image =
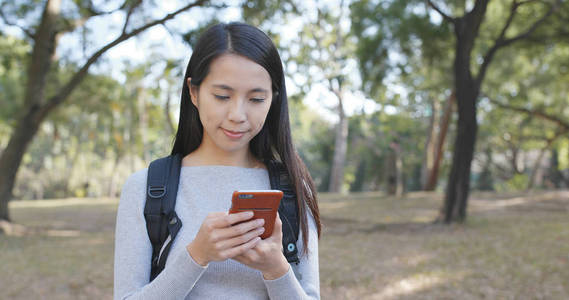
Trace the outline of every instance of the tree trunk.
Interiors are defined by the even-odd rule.
[[[520,168],[519,163],[520,160],[518,154],[519,156],[520,150],[520,144],[521,143],[517,142],[508,141],[509,147],[510,152],[511,150],[511,156],[509,160],[509,162],[514,173],[515,174],[523,174],[524,172],[524,167]]]
[[[170,135],[175,135],[176,131],[176,129],[170,113],[171,93],[171,91],[169,87],[168,90],[165,106],[165,111],[164,111],[166,118],[166,128]]]
[[[48,0],[45,5],[40,25],[34,37],[34,45],[30,62],[27,70],[28,76],[28,80],[26,84],[26,92],[24,101],[26,111],[17,121],[7,146],[0,157],[0,221],[3,220],[9,221],[8,202],[11,199],[16,176],[24,154],[29,144],[38,130],[42,120],[45,118],[47,112],[41,106],[45,99],[45,88],[47,73],[49,72],[55,52],[56,44],[56,27],[60,11],[60,0]]]
[[[142,148],[143,158],[146,163],[150,163],[150,153],[148,147],[147,139],[148,117],[145,98],[146,98],[142,86],[137,89],[137,113],[139,122],[138,127],[140,137],[140,141]]]
[[[425,145],[424,159],[423,161],[421,175],[421,185],[423,190],[426,190],[426,184],[434,164],[435,154],[436,134],[436,130],[439,125],[439,120],[438,116],[439,110],[439,104],[436,99],[432,99],[431,104],[431,109],[432,113],[429,122],[429,128],[427,132],[427,139]]]
[[[403,165],[402,156],[401,156],[399,144],[397,145],[397,149],[395,152],[395,162],[396,170],[395,168],[396,183],[396,187],[395,194],[398,198],[403,196],[404,188],[403,169]]]
[[[397,190],[397,174],[396,170],[397,166],[396,161],[396,154],[395,150],[391,148],[388,152],[385,158],[385,172],[386,187],[386,191],[388,195],[395,195]]]
[[[537,159],[536,160],[529,179],[527,188],[525,189],[528,191],[532,189],[534,187],[538,171],[541,166],[541,162],[546,151],[548,151],[556,140],[560,137],[567,133],[567,131],[559,131],[551,138],[547,140],[545,147],[543,147],[540,151]]]
[[[494,190],[493,184],[493,176],[491,171],[492,161],[493,161],[492,156],[492,149],[489,147],[487,147],[484,152],[485,152],[486,160],[483,167],[482,171],[480,174],[479,179],[477,182],[477,188],[478,190],[489,191]]]
[[[118,166],[120,162],[121,157],[121,153],[117,152],[113,163],[112,172],[110,175],[111,179],[109,183],[108,192],[108,197],[112,198],[117,196],[116,195],[116,183],[118,175],[117,172]]]
[[[476,104],[485,75],[498,49],[512,44],[518,41],[529,38],[543,22],[559,9],[561,1],[548,4],[549,8],[546,13],[530,25],[528,29],[512,37],[506,37],[506,33],[516,15],[516,11],[522,3],[515,0],[512,4],[510,14],[492,46],[482,55],[476,77],[472,76],[471,68],[472,56],[472,51],[488,6],[489,0],[475,0],[472,9],[460,17],[452,17],[446,14],[430,0],[426,2],[447,21],[453,24],[456,43],[456,47],[453,70],[458,108],[458,124],[452,165],[445,197],[445,203],[442,210],[444,222],[448,223],[455,221],[463,221],[466,216],[466,209],[469,190],[470,172],[478,126],[476,116]]]
[[[454,145],[452,166],[447,185],[444,204],[442,211],[442,220],[447,224],[456,221],[461,222],[465,220],[470,184],[471,163],[473,158],[478,127],[476,102],[479,95],[482,80],[473,78],[470,68],[472,49],[488,4],[488,0],[477,2],[473,10],[461,18],[455,19],[455,25],[456,47],[454,63],[454,74],[458,113],[458,119],[456,139]]]
[[[344,173],[344,168],[347,148],[348,126],[348,120],[344,112],[342,95],[338,92],[337,95],[339,102],[338,107],[338,111],[339,121],[336,128],[334,154],[330,180],[329,187],[329,192],[341,192],[343,183]]]
[[[558,160],[559,152],[554,147],[551,152],[550,165],[547,176],[549,183],[549,187],[558,188],[563,187],[564,184],[566,188],[569,188],[569,177],[565,176],[564,172],[559,167],[559,158]]]
[[[71,160],[66,161],[68,162],[67,167],[69,174],[73,174],[74,168],[77,164],[78,163],[81,152],[79,148],[81,143],[81,136],[79,133],[79,144],[75,150],[75,153],[73,153]],[[70,189],[72,177],[70,175],[69,177],[65,182],[64,193],[64,197],[73,197],[76,195],[72,195]]]
[[[9,142],[2,154],[0,158],[0,220],[10,221],[10,218],[8,208],[8,202],[11,198],[17,172],[27,147],[38,130],[41,119],[38,119],[34,112],[30,112],[18,121],[16,126],[13,131]]]
[[[456,99],[456,94],[454,90],[453,90],[447,100],[442,118],[440,122],[440,127],[438,136],[436,140],[436,145],[434,153],[434,159],[432,167],[428,175],[424,190],[429,191],[435,190],[438,180],[438,175],[442,158],[443,152],[443,146],[444,146],[454,106]]]
[[[385,165],[386,169],[385,171],[387,182],[387,193],[390,195],[396,195],[397,197],[401,197],[404,191],[403,174],[402,170],[403,166],[403,162],[401,157],[401,153],[399,141],[395,140],[396,141],[391,142],[389,147],[390,151],[386,157],[386,161]]]
[[[459,111],[457,134],[454,146],[453,157],[453,161],[446,191],[444,207],[443,211],[444,215],[443,219],[446,224],[455,221],[461,222],[465,220],[467,204],[470,186],[470,180],[471,164],[473,157],[478,125],[476,121],[476,107],[475,100],[477,96],[476,92],[471,90],[462,92],[457,91]],[[460,99],[463,95],[464,100]]]

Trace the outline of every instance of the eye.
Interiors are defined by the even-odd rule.
[[[254,102],[263,102],[266,100],[263,98],[251,98],[250,100]]]
[[[217,95],[214,94],[214,97],[217,99],[222,100],[226,100],[230,98],[229,96]]]

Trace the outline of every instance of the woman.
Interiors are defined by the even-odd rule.
[[[148,238],[143,213],[147,171],[143,170],[131,175],[123,187],[117,217],[115,256],[115,299],[133,298],[190,299],[319,299],[318,246],[320,224],[314,184],[307,170],[294,149],[291,139],[284,75],[279,54],[269,37],[257,28],[242,23],[216,24],[201,35],[190,59],[184,78],[179,125],[172,152],[183,156],[175,211],[184,225],[174,241],[163,271],[149,284],[152,248]],[[277,217],[273,233],[268,239],[260,240],[264,224],[252,219],[252,212],[228,214],[233,190],[261,190],[270,189],[268,173],[264,164],[265,160],[279,160],[285,165],[296,192],[300,216],[300,232],[297,246],[300,254],[300,263],[290,265],[282,253],[282,221]]]

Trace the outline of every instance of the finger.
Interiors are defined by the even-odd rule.
[[[227,212],[211,212],[205,218],[203,223],[208,225],[211,229],[221,227],[227,227],[223,225],[224,221],[222,220],[227,214]]]
[[[269,239],[273,239],[282,240],[282,222],[278,213],[275,219],[275,225],[274,223],[273,231],[270,236]]]
[[[278,233],[282,233],[282,227],[283,223],[281,219],[279,214],[277,212],[277,218],[276,216],[274,228],[277,232]]]
[[[231,226],[232,225],[241,222],[251,219],[254,215],[253,211],[245,211],[243,212],[229,214],[225,217]]]
[[[231,214],[224,213],[224,214],[213,220],[214,224],[215,227],[220,228],[228,227],[236,223],[242,222],[251,219],[254,215],[255,214],[251,211],[244,211],[246,212],[242,212]]]
[[[282,230],[282,221],[279,214],[278,213],[277,211],[277,215],[275,219],[275,227],[276,227]]]
[[[213,212],[209,213],[207,217],[212,218],[219,218],[224,216],[227,215],[227,212]]]
[[[222,240],[237,237],[242,235],[263,226],[264,222],[264,219],[255,219],[240,224],[221,229],[216,233],[217,237],[217,240]]]
[[[255,238],[259,236],[264,232],[264,228],[262,227],[257,227],[259,228],[254,228],[248,232],[244,234],[236,236],[232,238],[224,240],[218,243],[218,249],[222,249],[231,248],[239,245],[244,244]]]
[[[236,247],[231,248],[222,252],[223,257],[228,258],[232,258],[238,255],[242,254],[248,250],[254,248],[257,244],[261,240],[260,237],[256,237],[244,244],[242,244]]]

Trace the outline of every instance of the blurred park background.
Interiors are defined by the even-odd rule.
[[[0,291],[0,299],[98,299],[112,296],[112,256],[116,207],[122,184],[131,173],[146,167],[151,160],[169,154],[177,124],[183,73],[199,33],[216,22],[243,21],[261,28],[277,43],[285,69],[293,138],[318,187],[324,228],[320,248],[322,297],[332,299],[569,299],[569,0],[363,0],[299,1],[295,0],[175,1],[16,0],[0,2],[0,233],[0,274]]]

